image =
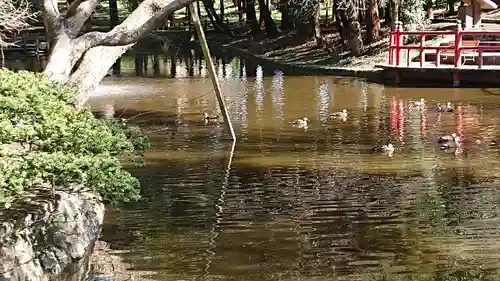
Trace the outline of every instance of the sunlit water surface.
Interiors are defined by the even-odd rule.
[[[102,239],[110,242],[113,249],[122,250],[121,256],[137,270],[157,272],[151,278],[164,281],[177,280],[498,280],[500,264],[499,201],[499,150],[487,143],[499,136],[500,89],[435,89],[387,88],[357,80],[333,77],[287,77],[278,71],[265,78],[261,67],[248,69],[233,61],[218,69],[230,114],[238,137],[233,153],[222,124],[206,124],[200,119],[203,112],[218,114],[218,107],[210,81],[200,67],[192,78],[112,78],[104,82],[91,102],[93,109],[107,114],[129,118],[150,136],[152,147],[147,154],[145,167],[133,171],[144,187],[143,200],[118,209],[109,209]],[[442,152],[436,144],[437,136],[457,132],[465,142],[463,151]],[[458,108],[452,113],[438,113],[433,109],[437,101],[452,101]],[[391,142],[397,147],[393,157],[371,152],[373,148]],[[424,97],[431,107],[425,114],[410,108],[410,102]],[[307,129],[293,127],[287,122],[306,116],[312,121]],[[330,119],[329,115],[345,108],[350,113],[347,120]]]

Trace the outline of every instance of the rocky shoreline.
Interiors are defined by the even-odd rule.
[[[61,191],[56,191],[53,195],[50,190],[42,189],[14,201],[10,207],[0,211],[0,218],[2,222],[0,228],[0,280],[36,281],[61,280],[82,280],[87,276],[89,259],[100,233],[105,213],[105,208],[99,196],[89,192],[81,192],[77,193]]]

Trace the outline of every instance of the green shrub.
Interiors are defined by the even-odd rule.
[[[122,168],[122,160],[135,161],[142,160],[143,152],[150,146],[146,136],[141,135],[138,129],[126,126],[115,120],[97,120],[88,109],[78,109],[73,108],[74,94],[70,89],[52,83],[42,75],[24,71],[15,73],[7,70],[0,70],[0,148],[3,152],[0,156],[0,201],[7,201],[13,197],[36,187],[49,186],[56,188],[84,187],[99,193],[104,199],[113,202],[134,200],[139,197],[139,181]]]

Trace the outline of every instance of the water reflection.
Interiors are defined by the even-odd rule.
[[[323,123],[327,122],[329,118],[329,84],[324,81],[322,81],[319,86],[317,94],[318,94],[318,104],[319,110],[318,108],[319,118],[320,122]]]
[[[185,78],[190,77],[208,77],[208,73],[205,66],[202,52],[198,49],[183,48],[179,49],[175,48],[171,48],[164,52],[146,52],[141,49],[133,50],[118,61],[108,73],[110,76],[143,77]],[[251,76],[257,75],[255,67],[252,62],[229,55],[223,51],[215,49],[213,53],[213,61],[215,65],[216,73],[220,80],[246,78],[247,75],[246,70],[247,63],[254,70]],[[29,57],[25,58],[6,58],[6,67],[10,69],[17,70],[25,69],[35,71],[42,71],[47,63],[47,57]]]

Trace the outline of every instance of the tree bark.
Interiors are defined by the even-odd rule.
[[[288,2],[287,0],[283,0],[280,2],[281,22],[281,29],[284,30],[290,30],[293,28],[293,24],[290,18],[289,10],[288,6]]]
[[[367,41],[371,43],[371,42],[375,42],[379,40],[380,38],[380,20],[378,12],[379,12],[378,1],[380,0],[369,0],[369,4],[368,6],[366,20],[367,18]]]
[[[44,72],[50,79],[74,87],[77,92],[77,107],[85,104],[88,98],[88,93],[97,86],[117,59],[137,42],[148,35],[156,27],[164,23],[167,17],[177,10],[190,4],[194,0],[145,0],[120,24],[108,32],[88,32],[82,35],[78,36],[85,22],[90,16],[97,6],[97,0],[74,0],[79,4],[74,10],[74,14],[69,12],[73,9],[69,9],[65,16],[61,15],[57,7],[57,0],[44,0],[43,14],[47,21],[48,33],[53,35],[54,45]],[[78,66],[74,67],[78,61]]]
[[[398,20],[399,22],[399,16],[400,0],[391,0],[391,17],[393,29],[395,26],[395,24]]]
[[[117,4],[117,0],[109,0],[109,4],[110,22],[110,26],[113,27],[114,27],[119,24],[118,9]]]
[[[249,25],[251,29],[251,33],[254,35],[258,34],[261,30],[259,24],[257,20],[255,6],[255,0],[246,0],[246,21],[247,25]]]
[[[109,0],[110,25],[112,29],[113,28],[119,24],[119,18],[118,13],[117,0]],[[112,72],[114,76],[120,76],[121,74],[121,63],[120,59],[116,59],[118,60],[113,64],[112,68]]]
[[[323,38],[321,33],[320,18],[320,4],[318,3],[314,13],[313,14],[311,20],[313,27],[313,34],[316,44],[317,47],[319,47],[323,46]]]
[[[216,11],[214,7],[214,3],[213,0],[203,0],[203,3],[206,11],[213,23],[215,28],[226,32],[232,37],[232,33],[228,27],[219,16]]]
[[[268,5],[265,2],[265,0],[258,0],[259,6],[260,15],[264,22],[267,35],[270,37],[276,37],[278,34],[278,30],[274,21],[271,16]]]
[[[205,2],[203,2],[204,7],[208,17],[211,23],[215,30],[220,31],[222,32],[223,30],[221,26],[217,23],[211,11]]]
[[[343,30],[343,26],[342,21],[340,16],[340,12],[338,9],[340,0],[332,0],[332,11],[335,24],[335,26],[341,37],[342,41],[345,41]]]
[[[225,16],[224,4],[224,0],[220,0],[220,18],[222,22],[224,22]]]
[[[358,20],[358,11],[355,6],[353,2],[349,0],[337,0],[337,4],[336,11],[342,26],[342,37],[345,42],[344,44],[349,48],[352,54],[356,56],[361,54],[363,50],[363,43],[361,35],[361,26]]]
[[[244,12],[242,8],[242,0],[236,0],[236,2],[238,13],[238,23],[241,24],[243,23],[243,14]]]
[[[451,14],[455,13],[455,3],[458,1],[454,0],[447,0],[448,7],[448,11],[450,15]]]

